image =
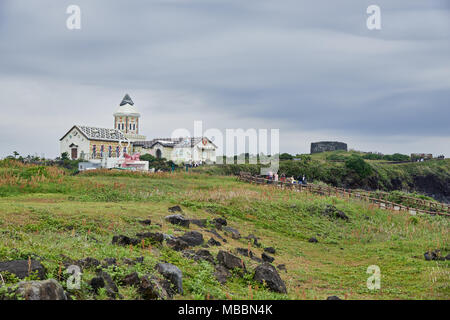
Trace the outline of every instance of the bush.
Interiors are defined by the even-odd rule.
[[[355,155],[350,156],[345,162],[345,164],[346,168],[358,174],[360,178],[364,179],[365,178],[372,174],[373,170],[370,164],[366,163],[362,157]]]

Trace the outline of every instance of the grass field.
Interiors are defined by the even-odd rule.
[[[153,274],[155,264],[163,260],[179,266],[183,273],[184,296],[178,295],[174,299],[204,299],[209,296],[220,299],[324,299],[333,294],[345,299],[450,299],[449,261],[425,261],[423,254],[428,250],[440,249],[446,255],[449,251],[449,218],[433,216],[412,216],[406,213],[376,209],[363,202],[350,202],[340,199],[246,184],[233,177],[219,176],[195,173],[168,173],[148,175],[114,171],[99,171],[71,176],[61,169],[29,166],[3,163],[0,167],[0,261],[39,256],[50,277],[59,280],[65,286],[62,255],[75,259],[93,257],[100,260],[110,257],[118,259],[144,257],[144,263],[132,265],[121,264],[108,272],[116,280],[133,271],[143,274]],[[133,236],[138,232],[155,231],[176,235],[182,235],[187,229],[165,222],[169,206],[180,205],[188,218],[209,218],[224,217],[230,226],[239,230],[243,237],[253,234],[260,238],[263,247],[271,246],[276,249],[274,265],[285,264],[288,272],[280,271],[280,275],[286,284],[288,294],[273,293],[252,280],[252,271],[259,263],[241,256],[250,272],[243,276],[235,275],[224,285],[220,285],[213,276],[214,268],[207,262],[195,262],[164,245],[143,244],[129,247],[111,245],[112,236],[118,234]],[[83,288],[72,292],[75,299],[107,299],[105,292],[95,295],[89,290],[88,281],[96,272],[88,269],[83,272]],[[221,246],[208,248],[214,257],[220,248],[234,253],[237,247],[248,248],[248,239],[235,240],[219,231],[228,241]],[[381,268],[381,290],[367,290],[366,282],[369,276],[366,271],[371,264]],[[322,212],[327,204],[333,204],[350,218],[348,222],[323,216]],[[139,299],[136,288],[119,286],[119,293],[126,299]],[[206,241],[212,235],[192,223],[189,229],[202,232]],[[4,275],[5,283],[11,285],[18,281],[13,275]],[[150,226],[143,226],[138,220],[149,218],[153,221]],[[259,256],[263,249],[251,246],[251,250]],[[310,237],[317,237],[318,243],[307,242]]]

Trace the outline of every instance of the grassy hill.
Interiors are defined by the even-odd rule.
[[[184,295],[176,295],[174,299],[204,299],[209,297],[219,299],[324,299],[333,294],[345,299],[446,299],[450,296],[449,261],[425,261],[423,254],[429,250],[440,249],[445,256],[449,251],[449,218],[434,216],[412,216],[408,214],[376,209],[364,203],[246,184],[232,177],[194,173],[167,173],[150,175],[120,171],[97,171],[71,176],[64,170],[54,167],[38,167],[3,161],[0,165],[0,261],[34,258],[39,259],[47,270],[47,277],[57,279],[65,287],[64,260],[68,258],[75,260],[91,257],[101,261],[106,258],[116,258],[117,265],[106,269],[118,286],[123,299],[141,299],[135,287],[119,284],[124,276],[135,271],[140,275],[155,274],[156,262],[166,261],[179,267],[183,273]],[[214,277],[214,266],[209,262],[192,260],[167,245],[145,242],[132,246],[119,246],[111,244],[112,236],[121,234],[133,237],[136,233],[151,231],[177,236],[193,230],[201,232],[206,242],[213,235],[209,232],[211,225],[206,228],[191,224],[189,229],[169,223],[163,218],[169,214],[168,207],[180,205],[186,217],[211,220],[221,216],[243,236],[238,240],[222,231],[216,232],[226,240],[220,247],[211,246],[207,248],[215,258],[219,250],[229,251],[243,260],[248,270],[247,274],[236,273],[222,286]],[[254,270],[259,263],[236,252],[236,248],[248,248],[258,257],[268,246],[276,248],[274,267],[284,263],[286,270],[279,273],[287,288],[287,294],[274,293],[252,279]],[[82,279],[82,288],[71,292],[74,299],[108,299],[104,291],[94,294],[87,283],[95,274],[95,268],[84,268]],[[369,265],[378,265],[381,270],[381,290],[370,291],[366,286]],[[348,221],[324,215],[330,204],[350,217]],[[5,287],[18,283],[18,279],[13,274],[4,274]],[[244,238],[250,234],[257,236],[262,247],[255,246]],[[139,222],[144,219],[151,219],[151,225],[144,225]],[[143,256],[143,263],[128,263]],[[317,243],[307,242],[312,237],[316,237]]]
[[[318,183],[322,182],[335,187],[358,188],[369,190],[416,192],[429,196],[443,202],[450,202],[450,159],[400,163],[382,160],[362,160],[369,168],[368,174],[361,174],[345,161],[353,157],[361,158],[362,153],[354,151],[347,152],[341,151],[334,151],[302,156],[301,161],[290,160],[280,161],[279,174],[284,173],[288,176],[297,176],[305,174],[309,180]],[[248,164],[228,164],[216,166],[195,168],[197,172],[204,172],[212,174],[237,174],[241,171],[246,171],[255,174],[259,174],[261,166]]]

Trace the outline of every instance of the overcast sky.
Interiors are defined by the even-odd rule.
[[[0,157],[6,156],[17,150],[21,155],[33,154],[55,157],[59,155],[59,140],[73,124],[113,127],[113,114],[125,93],[129,93],[141,114],[141,132],[150,138],[170,136],[177,127],[192,130],[194,120],[203,120],[203,128],[275,128],[280,130],[281,152],[308,153],[311,142],[323,140],[344,141],[353,149],[389,153],[428,152],[450,156],[450,1],[446,0],[307,0],[156,0],[152,1],[70,0],[0,0],[0,84],[1,102]],[[382,30],[368,30],[366,8],[373,3],[381,7]],[[66,8],[72,4],[81,7],[81,30],[68,30]]]

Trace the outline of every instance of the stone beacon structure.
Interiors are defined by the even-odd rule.
[[[316,153],[331,151],[335,151],[340,150],[347,151],[347,144],[342,142],[332,141],[323,141],[319,142],[315,142],[311,143],[311,154]]]
[[[123,159],[125,157],[137,152],[141,155],[150,154],[158,158],[164,158],[167,160],[171,160],[176,163],[212,163],[216,162],[216,151],[217,147],[211,140],[206,137],[193,137],[159,138],[151,140],[146,140],[146,136],[140,134],[140,114],[130,96],[126,94],[117,109],[113,114],[114,120],[114,128],[103,128],[80,125],[74,125],[60,140],[60,154],[67,153],[68,157],[75,160],[84,160],[100,164],[104,167],[103,163],[111,163],[111,167],[116,163],[117,158]]]

